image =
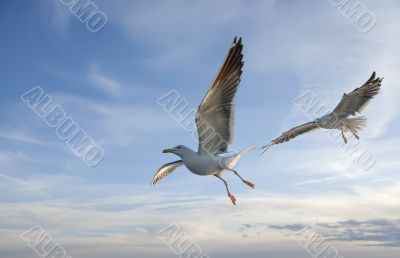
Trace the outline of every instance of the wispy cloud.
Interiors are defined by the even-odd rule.
[[[101,71],[99,64],[95,63],[91,63],[86,76],[90,83],[97,89],[112,97],[133,96],[132,91],[133,93],[133,87],[129,87],[117,79],[110,76]]]
[[[307,195],[299,196],[268,196],[264,193],[243,197],[238,207],[234,209],[221,197],[205,196],[195,197],[183,194],[179,196],[165,192],[155,192],[146,187],[128,184],[124,185],[99,184],[86,187],[86,181],[78,178],[48,177],[36,182],[30,180],[7,180],[10,188],[18,186],[26,193],[37,195],[45,190],[46,195],[39,200],[28,202],[9,203],[3,201],[0,210],[0,219],[8,223],[0,223],[1,231],[10,230],[10,224],[14,234],[25,231],[34,224],[39,224],[75,250],[81,245],[90,246],[95,242],[104,242],[108,246],[121,245],[122,249],[115,249],[115,254],[123,255],[130,244],[135,243],[143,248],[154,244],[155,250],[146,250],[146,257],[154,257],[162,248],[162,243],[156,242],[156,232],[171,223],[179,225],[194,239],[201,243],[219,242],[218,247],[211,244],[204,245],[212,252],[227,248],[233,244],[242,245],[245,237],[245,246],[257,248],[260,243],[269,244],[272,238],[279,239],[280,248],[288,247],[293,239],[289,236],[282,236],[281,230],[296,231],[307,225],[317,225],[327,238],[336,241],[354,241],[357,246],[373,245],[398,246],[400,222],[396,219],[398,198],[394,198],[390,203],[383,199],[371,201],[371,195],[387,192],[387,187],[359,193],[351,197],[340,194],[320,196]],[[299,223],[289,223],[297,216]],[[220,216],[209,213],[210,208]],[[391,185],[391,189],[399,189],[397,185]],[[86,198],[77,193],[85,193]],[[387,219],[374,219],[387,216]],[[95,193],[100,191],[101,196]],[[250,207],[259,207],[256,210]],[[132,253],[138,253],[137,249]]]
[[[36,144],[45,146],[48,145],[48,142],[43,141],[38,139],[39,138],[20,132],[12,131],[8,131],[2,130],[4,131],[0,131],[0,138],[2,138],[6,140],[23,142],[24,143]]]
[[[306,227],[313,227],[317,234],[321,234],[323,238],[329,241],[361,242],[364,245],[371,246],[375,246],[400,247],[400,220],[376,219],[370,219],[372,220],[362,221],[354,220],[340,221],[333,223],[318,223],[314,225],[295,224],[285,225],[272,225],[268,227],[277,230],[284,230],[297,232]]]
[[[399,92],[396,81],[400,64],[397,57],[399,9],[395,0],[379,4],[369,0],[367,5],[377,16],[377,24],[372,32],[361,34],[327,1],[282,3],[278,1],[203,1],[199,2],[169,1],[142,2],[125,0],[114,3],[100,0],[95,2],[108,14],[109,26],[100,34],[85,34],[84,29],[74,30],[71,12],[57,1],[45,2],[39,13],[48,33],[40,34],[40,40],[23,30],[12,32],[29,34],[29,54],[42,50],[43,59],[28,58],[19,45],[5,49],[13,54],[21,53],[29,68],[44,63],[46,68],[32,74],[24,73],[24,82],[11,78],[4,85],[22,85],[27,88],[34,82],[41,83],[74,119],[110,153],[103,166],[94,170],[83,169],[62,143],[57,140],[30,110],[21,109],[17,98],[23,90],[11,88],[5,92],[2,115],[4,123],[0,128],[0,190],[0,256],[15,257],[28,257],[32,255],[18,235],[39,223],[64,245],[72,257],[175,257],[156,237],[157,231],[172,223],[179,225],[213,257],[278,257],[283,258],[310,257],[288,236],[305,225],[317,225],[329,238],[340,243],[341,255],[354,258],[381,258],[383,245],[387,257],[399,257],[399,211],[400,182],[398,157],[400,141],[397,136]],[[178,89],[196,108],[215,73],[234,35],[243,36],[245,44],[245,68],[237,101],[237,137],[234,148],[252,143],[260,146],[262,141],[308,118],[293,106],[291,100],[306,90],[312,90],[330,106],[336,105],[343,93],[352,90],[366,80],[373,70],[384,77],[382,92],[373,100],[365,111],[370,123],[361,136],[367,146],[377,154],[377,164],[367,173],[360,172],[342,150],[330,142],[324,131],[317,132],[276,147],[261,158],[249,154],[237,167],[255,181],[257,189],[250,191],[229,173],[225,174],[238,198],[238,207],[232,207],[224,194],[224,186],[211,177],[196,177],[183,167],[154,189],[147,185],[157,167],[173,158],[160,155],[161,147],[168,144],[186,143],[196,147],[189,135],[156,104],[156,99],[169,90]],[[55,45],[52,33],[69,42],[65,57],[58,52],[64,45]],[[19,24],[11,21],[5,27]]]
[[[73,17],[69,11],[61,2],[57,0],[58,1],[42,1],[41,4],[42,8],[42,12],[43,24],[47,31],[51,33],[59,36],[65,39],[67,38],[69,31],[70,22]]]

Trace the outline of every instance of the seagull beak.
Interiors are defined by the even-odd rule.
[[[174,150],[172,149],[166,149],[161,152],[165,153],[174,153]]]

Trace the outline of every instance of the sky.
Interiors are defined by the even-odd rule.
[[[368,29],[340,8],[340,0],[309,1],[245,0],[191,1],[166,0],[136,1],[120,0],[116,1],[90,0],[104,25],[96,32],[87,20],[82,22],[68,5],[70,0],[0,1],[0,83],[1,87],[0,102],[0,257],[13,258],[41,256],[20,236],[38,225],[71,257],[89,258],[96,257],[167,257],[191,257],[171,245],[170,237],[178,232],[202,250],[203,257],[306,258],[315,257],[302,243],[302,230],[308,229],[323,238],[323,244],[337,251],[337,257],[356,258],[397,258],[400,254],[400,164],[399,109],[400,89],[396,78],[400,67],[400,2],[392,0],[380,1],[364,0],[356,1],[374,20]],[[243,38],[244,67],[241,83],[236,97],[235,138],[231,148],[240,150],[252,146],[261,147],[287,129],[315,118],[319,114],[299,99],[306,94],[326,108],[333,108],[344,94],[363,84],[374,71],[383,79],[382,90],[363,112],[368,119],[368,127],[360,133],[360,143],[352,138],[346,146],[328,131],[320,130],[297,138],[288,143],[274,146],[260,158],[260,150],[244,155],[237,167],[242,176],[255,184],[255,189],[250,189],[229,172],[224,176],[238,200],[235,208],[227,197],[224,185],[214,177],[198,177],[182,167],[153,187],[149,183],[159,167],[178,158],[160,151],[179,144],[198,149],[192,131],[185,130],[173,114],[165,111],[156,101],[174,90],[192,111],[200,104],[235,35]],[[57,132],[22,96],[37,87],[51,98],[104,152],[104,157],[92,167]],[[366,152],[375,161],[366,168],[359,159]]]

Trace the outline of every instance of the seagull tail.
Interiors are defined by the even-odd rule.
[[[247,148],[239,152],[240,155],[246,154],[257,149],[257,148],[253,146],[248,148]]]
[[[234,168],[237,164],[241,156],[242,155],[250,152],[257,149],[256,147],[250,147],[236,153],[233,155],[222,159],[223,162],[222,165],[225,168]]]
[[[348,126],[350,130],[355,132],[356,133],[362,129],[367,126],[367,118],[363,116],[359,117],[353,118],[347,120],[347,128]]]

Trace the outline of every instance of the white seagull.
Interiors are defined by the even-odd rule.
[[[332,112],[312,121],[293,128],[283,133],[277,138],[272,141],[261,148],[264,148],[263,154],[270,146],[286,142],[300,135],[318,128],[331,129],[335,129],[340,130],[344,141],[347,145],[347,139],[344,134],[344,131],[349,131],[354,135],[356,139],[359,139],[358,132],[367,125],[367,120],[365,116],[357,117],[348,117],[350,116],[354,116],[365,108],[371,99],[375,97],[379,92],[381,86],[382,78],[375,78],[376,74],[374,71],[372,75],[362,86],[347,94],[345,93],[336,108]]]
[[[254,184],[244,180],[234,168],[240,159],[241,155],[255,149],[255,146],[229,156],[222,156],[228,149],[228,145],[232,142],[233,136],[234,112],[234,106],[233,101],[240,82],[240,77],[242,73],[243,62],[242,45],[241,38],[237,41],[236,36],[232,45],[220,69],[198,109],[195,120],[197,126],[199,141],[198,151],[194,151],[184,145],[179,145],[173,148],[163,150],[163,153],[174,153],[182,159],[177,161],[163,165],[156,173],[153,178],[151,184],[154,185],[179,167],[184,165],[193,173],[201,176],[212,175],[223,181],[226,187],[227,193],[233,204],[236,205],[236,199],[229,191],[228,184],[222,177],[226,170],[231,171],[237,175],[244,183],[253,188]]]

